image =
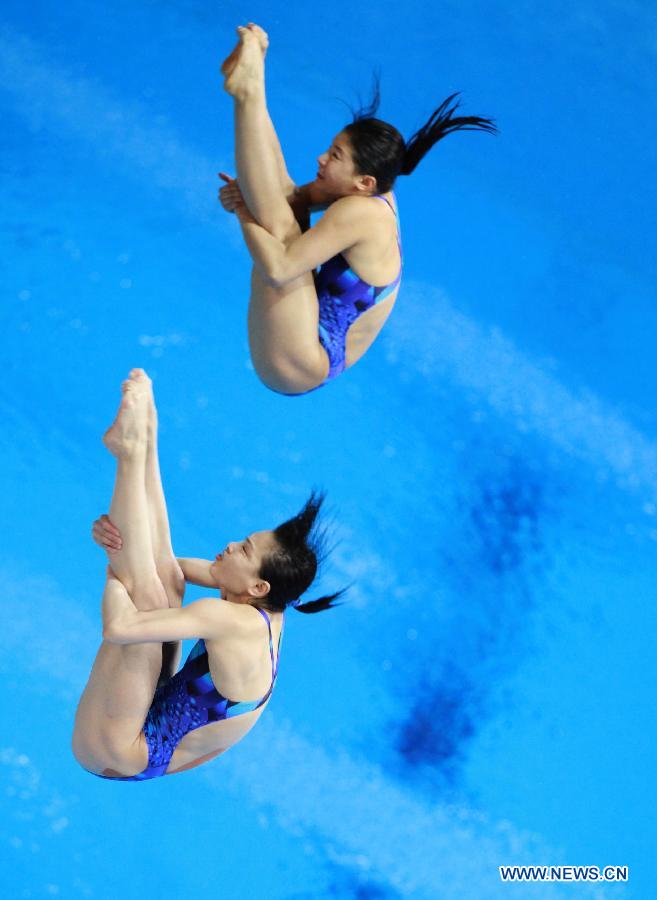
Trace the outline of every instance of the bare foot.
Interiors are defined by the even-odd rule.
[[[238,42],[235,47],[221,65],[220,70],[226,79],[233,70],[239,58],[241,51],[241,41],[238,40]]]
[[[241,38],[235,47],[222,64],[220,68],[221,73],[227,78],[231,74],[239,59],[242,47]],[[247,28],[257,36],[264,60],[269,44],[269,39],[267,33],[259,26],[254,23],[248,23]]]
[[[269,44],[268,34],[261,27],[254,23],[249,22],[247,26],[249,30],[255,34],[258,38],[263,57],[265,57]]]
[[[260,35],[248,28],[238,27],[239,43],[221,67],[225,75],[224,88],[228,93],[238,99],[242,98],[264,81],[264,57],[261,47]]]
[[[129,381],[123,384],[134,383],[139,391],[141,391],[145,394],[148,413],[148,436],[149,440],[156,438],[158,421],[151,379],[143,369],[135,368],[130,373]]]
[[[103,437],[103,442],[107,449],[116,457],[126,457],[132,455],[141,448],[146,449],[148,417],[148,397],[143,388],[130,379],[122,384],[123,395],[115,421]]]

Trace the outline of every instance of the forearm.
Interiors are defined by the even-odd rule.
[[[210,571],[212,565],[212,561],[196,558],[178,558],[177,561],[181,568],[186,582],[194,585],[211,588],[217,588],[217,585]]]
[[[313,181],[303,185],[295,186],[293,195],[290,199],[290,203],[293,208],[297,205],[308,213],[312,212],[325,210],[337,197],[329,194],[320,187],[317,182]]]

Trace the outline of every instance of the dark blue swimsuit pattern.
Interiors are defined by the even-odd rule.
[[[391,294],[399,285],[402,273],[401,268],[396,278],[392,283],[382,286],[374,286],[364,281],[355,274],[342,254],[338,254],[323,264],[315,275],[315,284],[319,305],[319,339],[329,358],[329,371],[324,384],[345,370],[346,339],[348,330],[358,317]],[[374,195],[389,206],[398,218],[394,208],[384,196]],[[397,241],[401,258],[401,244],[399,234],[399,222],[398,226]]]
[[[144,771],[132,776],[98,776],[123,781],[139,781],[155,778],[165,774],[173,754],[178,744],[186,734],[209,723],[223,720],[257,709],[267,701],[273,690],[278,668],[278,651],[275,663],[270,619],[262,609],[256,607],[266,621],[269,633],[269,645],[272,669],[272,680],[270,688],[261,699],[253,701],[232,701],[220,694],[212,681],[205,642],[201,639],[195,644],[181,669],[167,682],[157,689],[146,719],[143,730],[148,747],[148,764]],[[280,652],[282,630],[277,648]]]

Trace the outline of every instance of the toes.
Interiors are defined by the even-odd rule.
[[[138,368],[133,368],[130,373],[130,379],[128,383],[135,384],[142,386],[149,386],[152,382],[145,370]]]
[[[240,41],[244,44],[254,39],[257,40],[258,38],[257,34],[250,28],[246,26],[239,26],[237,30],[240,38]]]

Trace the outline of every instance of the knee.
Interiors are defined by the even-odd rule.
[[[129,592],[131,598],[136,607],[141,610],[150,610],[169,607],[169,603],[166,590],[159,574],[155,574],[145,579],[137,581]]]

